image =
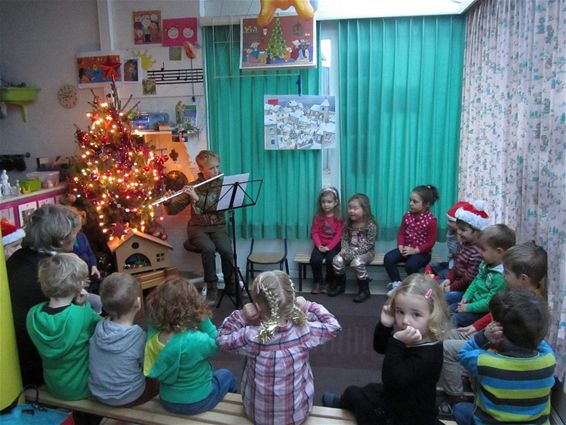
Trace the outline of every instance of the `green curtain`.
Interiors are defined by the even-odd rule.
[[[366,193],[372,201],[372,210],[380,225],[379,240],[395,239],[402,215],[408,208],[408,200],[411,189],[419,184],[434,184],[442,196],[432,210],[439,221],[439,239],[444,241],[446,230],[445,213],[457,199],[458,156],[465,20],[462,16],[429,17],[345,20],[338,22],[339,54],[339,106],[342,196],[344,200],[358,192]]]
[[[222,171],[227,174],[251,173],[250,179],[264,180],[257,205],[237,210],[235,216],[238,237],[272,239],[276,238],[303,239],[310,237],[310,227],[322,179],[321,164],[321,151],[266,151],[264,147],[263,126],[263,109],[264,95],[298,95],[299,79],[302,95],[318,94],[319,86],[318,69],[270,71],[239,71],[239,26],[203,27],[207,92],[207,102],[210,148],[220,154]],[[248,191],[253,191],[258,184],[251,184]]]

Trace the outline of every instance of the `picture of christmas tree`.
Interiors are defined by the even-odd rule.
[[[111,83],[111,93],[103,101],[96,97],[89,103],[94,108],[87,115],[91,121],[89,129],[85,131],[77,128],[76,141],[81,149],[76,164],[76,171],[70,182],[70,192],[78,198],[82,197],[90,201],[95,208],[101,230],[110,239],[121,236],[130,230],[145,232],[156,219],[155,207],[150,204],[164,193],[164,182],[163,169],[167,156],[157,154],[153,146],[148,146],[144,141],[143,136],[135,134],[130,125],[131,112],[135,107],[131,108],[129,112],[125,112],[127,103],[122,109],[115,84]]]
[[[280,19],[277,17],[275,20],[275,25],[274,27],[266,49],[266,52],[268,59],[273,59],[283,57],[284,53],[286,52],[287,48],[281,25]]]

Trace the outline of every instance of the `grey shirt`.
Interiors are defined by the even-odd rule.
[[[143,360],[146,334],[138,325],[124,326],[108,320],[101,320],[97,325],[94,333],[90,340],[89,351],[89,387],[92,395],[105,404],[116,406],[127,404],[139,398],[145,389],[145,378],[143,374]]]

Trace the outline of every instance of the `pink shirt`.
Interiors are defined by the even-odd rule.
[[[333,216],[328,216],[322,217],[316,214],[313,219],[311,234],[314,245],[318,247],[322,245],[326,246],[330,250],[331,250],[338,245],[341,239],[343,227],[343,221],[341,218],[337,218]]]

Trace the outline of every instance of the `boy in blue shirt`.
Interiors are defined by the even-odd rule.
[[[532,291],[524,289],[515,289],[502,292],[493,297],[490,303],[490,308],[494,321],[482,332],[478,332],[473,339],[466,343],[459,354],[459,361],[466,368],[475,384],[475,403],[459,403],[454,406],[452,413],[458,425],[472,425],[518,423],[549,424],[551,390],[554,384],[554,369],[556,361],[552,349],[543,339],[549,329],[549,315],[547,303]]]

